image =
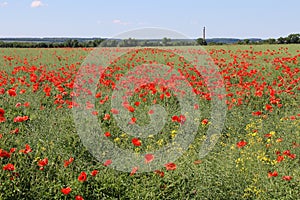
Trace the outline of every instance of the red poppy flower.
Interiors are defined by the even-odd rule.
[[[184,115],[180,115],[179,118],[179,123],[184,124],[185,120],[186,122],[186,117]]]
[[[177,116],[173,116],[172,119],[173,122],[178,122],[179,121],[179,117]]]
[[[15,166],[13,164],[9,163],[7,164],[4,166],[3,165],[3,170],[10,171],[14,171],[15,170]]]
[[[133,116],[129,122],[129,124],[135,124],[135,123],[137,120],[138,119],[134,117]]]
[[[111,136],[110,132],[106,132],[103,134],[107,137],[110,137]]]
[[[91,176],[96,176],[97,175],[99,171],[98,170],[94,170],[91,172]]]
[[[161,94],[160,97],[161,100],[165,99],[164,98],[164,94]]]
[[[26,93],[26,90],[25,89],[21,89],[19,93],[22,94]]]
[[[104,104],[109,98],[107,95],[105,98],[99,101],[100,104]]]
[[[290,120],[296,120],[296,116],[290,116]]]
[[[148,114],[149,113],[150,114],[154,114],[154,111],[153,110],[149,110]]]
[[[291,154],[287,155],[289,158],[294,159],[296,158],[296,154]]]
[[[103,165],[106,166],[110,165],[112,162],[112,160],[106,160]]]
[[[264,137],[268,138],[272,137],[272,134],[268,133],[269,134],[265,134]]]
[[[92,102],[87,101],[86,104],[86,109],[88,110],[94,108],[94,104],[90,103]]]
[[[8,152],[13,153],[16,151],[16,148],[10,148],[10,151]]]
[[[282,153],[292,159],[295,159],[296,158],[296,154],[293,154],[289,151],[291,150],[286,150]]]
[[[289,181],[293,178],[290,176],[283,176],[282,179],[286,181]]]
[[[65,168],[69,166],[74,160],[74,158],[72,157],[70,157],[69,160],[65,160],[64,162],[64,166]]]
[[[132,140],[132,144],[135,146],[141,146],[141,141],[137,138],[133,138]]]
[[[112,108],[111,111],[112,112],[110,113],[117,114],[120,112],[116,109]]]
[[[38,166],[42,167],[47,165],[48,163],[48,158],[45,158],[43,159],[38,162]]]
[[[0,108],[0,116],[4,116],[5,112],[6,111],[2,108]]]
[[[171,93],[170,92],[166,92],[165,94],[167,98],[170,98],[171,97]]]
[[[19,128],[17,128],[11,131],[10,132],[11,134],[15,134],[19,133]]]
[[[85,182],[87,178],[87,174],[85,172],[81,172],[79,176],[78,177],[78,181],[83,182]]]
[[[10,158],[10,153],[4,150],[0,149],[0,158]]]
[[[271,172],[272,171],[268,172],[268,176],[269,178],[273,177],[277,177],[278,176],[278,172],[277,171]]]
[[[241,148],[245,146],[246,144],[247,146],[247,142],[243,140],[241,141],[240,141],[236,144],[238,148]]]
[[[22,153],[27,154],[30,152],[32,152],[32,150],[29,144],[26,144],[25,147],[25,149],[22,149],[18,152]]]
[[[77,195],[75,198],[75,200],[83,200],[85,199],[81,196]]]
[[[16,90],[13,88],[11,89],[10,89],[6,92],[10,95],[9,96],[15,97],[13,96],[17,96]]]
[[[132,176],[137,172],[138,168],[139,167],[133,167],[132,172],[131,170],[130,176]]]
[[[69,187],[65,187],[67,188],[62,188],[61,191],[64,195],[68,195],[71,191],[72,189]]]
[[[194,163],[195,165],[200,164],[203,162],[200,160],[195,160]]]
[[[280,162],[284,160],[284,156],[278,155],[277,160],[277,162]]]
[[[107,120],[111,119],[110,118],[110,115],[109,114],[105,114],[104,118],[102,119]]]
[[[29,107],[30,105],[30,103],[29,102],[25,102],[24,105],[24,107]]]
[[[92,111],[92,115],[97,116],[99,113],[96,111]]]
[[[18,116],[14,118],[14,122],[21,122],[26,121],[30,118],[27,116]]]
[[[153,172],[161,177],[164,177],[164,172],[159,170],[156,170]]]
[[[203,119],[201,123],[201,124],[205,125],[208,124],[209,120],[208,122],[208,119]]]
[[[273,107],[271,106],[273,105],[267,104],[265,107],[265,109],[271,112]]]
[[[145,162],[148,163],[152,161],[153,161],[154,157],[154,155],[152,154],[146,154],[145,157]]]
[[[181,116],[173,116],[172,119],[173,122],[177,122],[183,124],[184,124],[185,120],[186,122],[186,117],[183,115],[179,115]]]
[[[0,116],[0,123],[3,122],[7,121],[6,120],[6,118],[2,116]]]
[[[263,113],[260,111],[255,111],[257,112],[253,112],[252,115],[255,116],[259,116]]]
[[[134,112],[135,110],[135,108],[129,105],[125,107],[127,108],[127,110],[131,112]]]
[[[44,158],[44,159],[38,161],[38,166],[40,166],[40,170],[43,170],[44,169],[44,165],[45,167],[48,163],[48,158]]]
[[[5,93],[5,89],[4,88],[0,88],[0,95],[4,94]]]
[[[4,118],[5,110],[2,108],[0,108],[0,123],[3,122],[7,121],[6,120],[5,116]]]
[[[290,154],[290,150],[286,150],[282,153],[285,155],[289,155]]]
[[[176,164],[171,162],[166,164],[165,163],[166,170],[175,170],[176,168]]]
[[[98,92],[95,96],[96,98],[100,98],[101,96],[101,91],[99,94]]]

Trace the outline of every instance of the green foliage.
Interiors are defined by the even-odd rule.
[[[196,41],[198,45],[207,45],[207,42],[202,38],[197,38]]]
[[[299,123],[299,118],[293,120],[289,117],[299,115],[299,90],[297,86],[299,78],[299,56],[295,57],[299,47],[295,45],[264,45],[251,47],[236,45],[237,46],[206,47],[219,66],[224,76],[231,75],[228,83],[233,85],[227,92],[233,94],[232,98],[228,95],[228,100],[236,104],[228,111],[222,135],[214,149],[209,155],[199,161],[198,150],[202,145],[208,125],[200,124],[195,140],[187,151],[176,161],[177,169],[173,171],[167,171],[163,166],[160,170],[164,172],[164,178],[152,172],[146,173],[138,173],[133,176],[125,172],[119,172],[104,166],[95,159],[82,144],[75,127],[71,110],[65,104],[61,107],[53,103],[53,97],[61,93],[56,90],[51,90],[51,96],[46,96],[42,89],[34,93],[29,87],[27,93],[10,98],[6,93],[0,95],[0,107],[6,111],[5,116],[8,120],[0,124],[0,148],[7,151],[11,148],[17,148],[10,158],[0,158],[0,199],[75,199],[75,195],[81,195],[85,199],[216,199],[298,199],[300,191],[299,183],[300,179],[299,161],[300,147],[292,145],[300,142]],[[83,49],[0,49],[0,72],[4,71],[11,76],[14,67],[23,66],[43,66],[48,69],[46,75],[74,67],[78,69],[84,58],[89,52]],[[254,86],[249,87],[246,83],[250,83],[256,79],[262,86],[264,81],[266,86],[262,97],[243,94],[243,104],[239,105],[233,99],[237,99],[242,86],[249,94],[254,94]],[[280,98],[282,107],[277,107],[275,103],[272,112],[265,111],[265,104],[271,101],[267,94],[271,86],[281,92],[286,85],[291,94],[281,93],[276,94],[276,98]],[[276,152],[283,152],[288,150],[297,155],[295,159],[286,156],[282,162],[276,162],[277,157]],[[203,100],[200,107],[203,111],[200,117],[209,119],[209,112],[210,102]],[[23,123],[14,123],[13,118],[20,115],[28,115],[30,120]],[[38,161],[46,157],[50,161],[43,170],[39,170]],[[15,163],[16,171],[5,171],[1,168],[8,163]],[[32,152],[25,154],[18,151],[24,148],[25,144],[30,144]],[[78,182],[78,176],[83,171],[87,173],[87,180],[83,182]],[[0,73],[1,85],[7,91],[12,85],[6,86],[2,83],[7,75]],[[63,195],[61,189],[65,187],[72,187],[70,195]],[[248,144],[242,148],[237,148],[237,141],[246,140]],[[30,101],[30,107],[15,107],[18,102],[23,103]],[[268,178],[268,171],[278,171],[278,177]],[[21,71],[14,76],[30,78],[28,73]],[[73,162],[65,168],[64,163],[71,157],[75,158]],[[283,175],[289,175],[294,178],[289,181],[282,180]],[[254,117],[253,112],[260,110],[264,114]],[[100,171],[95,177],[89,174],[95,169]],[[167,139],[170,129],[159,137]],[[67,77],[68,73],[59,73],[59,77],[63,79]],[[68,41],[70,45],[80,45],[80,42]],[[170,98],[165,103],[175,104],[174,99]],[[17,128],[21,130],[16,134],[11,132]],[[251,70],[257,70],[256,74],[250,74]],[[283,85],[278,87],[279,81],[283,80]],[[110,129],[119,129],[116,124]],[[280,64],[280,70],[275,70],[276,66]],[[65,87],[66,92],[70,94],[70,89]],[[143,120],[147,121],[147,116],[143,116]],[[8,61],[7,56],[14,59]],[[288,84],[295,86],[290,89]],[[100,117],[106,113],[99,113]],[[29,63],[24,62],[25,58]],[[240,79],[241,74],[245,75]],[[37,74],[42,72],[37,70]],[[275,79],[277,83],[273,85]]]

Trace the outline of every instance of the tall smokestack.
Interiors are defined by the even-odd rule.
[[[203,41],[205,41],[205,27],[203,27]]]

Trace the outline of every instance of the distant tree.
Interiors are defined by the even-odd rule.
[[[139,42],[139,46],[144,46],[142,47],[149,46],[149,41],[148,40],[144,40]]]
[[[130,47],[137,46],[138,43],[136,39],[132,38],[129,38],[128,40],[128,44]]]
[[[93,45],[93,47],[97,47],[105,40],[103,39],[96,39],[92,41]]]
[[[164,46],[168,46],[171,41],[171,39],[166,37],[165,36],[162,40],[162,45]]]
[[[64,43],[64,46],[67,47],[71,47],[72,45],[72,40],[71,39],[67,39]]]
[[[46,43],[42,42],[43,43],[38,43],[38,45],[36,45],[40,48],[47,48],[48,46]]]
[[[287,39],[289,42],[290,43],[300,43],[300,34],[290,34],[287,38]]]
[[[200,45],[207,45],[206,39],[205,41],[203,38],[197,38],[196,41],[197,44]]]
[[[276,39],[272,38],[270,38],[266,40],[266,43],[271,44],[275,44],[276,43]]]
[[[283,44],[286,43],[286,39],[282,37],[279,37],[277,40],[278,45],[279,44]]]
[[[72,41],[72,46],[70,46],[74,48],[79,47],[79,43],[77,39],[73,40]]]
[[[117,46],[124,47],[133,47],[138,45],[137,39],[136,41],[134,38],[127,38],[129,39],[124,39],[116,45],[119,45]]]
[[[210,42],[209,45],[213,45],[211,46],[216,45],[223,45],[225,43],[219,42]]]
[[[243,42],[245,44],[249,44],[250,42],[250,40],[248,39],[244,39]]]

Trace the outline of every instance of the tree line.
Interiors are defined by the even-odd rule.
[[[300,44],[300,34],[291,34],[286,37],[280,37],[276,39],[275,38],[271,38],[264,40],[253,42],[248,39],[242,40],[237,43],[240,44],[251,44],[255,43],[262,44]]]
[[[6,41],[1,41],[1,38],[0,40],[0,48],[63,48],[68,47],[72,48],[85,47],[89,48],[90,47],[96,47],[100,45],[105,39],[96,39],[88,41],[80,41],[76,39],[68,39],[63,42],[50,42],[52,41],[46,42],[26,41],[12,41],[14,42]]]
[[[130,47],[139,46],[143,47],[150,46],[184,46],[207,45],[211,45],[234,44],[300,44],[300,34],[291,34],[286,37],[281,37],[276,39],[272,38],[264,40],[252,39],[236,40],[238,39],[211,39],[205,40],[202,38],[198,38],[195,40],[172,40],[169,38],[165,37],[160,40],[138,40],[133,38],[123,39],[124,40],[118,39],[92,39],[88,40],[86,39],[82,40],[74,39],[67,39],[57,42],[55,38],[49,39],[46,43],[45,41],[39,42],[32,39],[28,39],[28,41],[18,41],[22,39],[17,39],[17,41],[10,41],[0,40],[0,48],[64,48],[68,47],[73,48],[83,47],[90,48],[97,47],[100,45],[104,47]]]

